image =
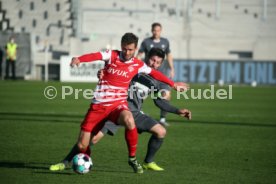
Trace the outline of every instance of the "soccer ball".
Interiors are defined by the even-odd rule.
[[[220,79],[219,81],[218,79],[218,84],[219,86],[223,86],[224,84],[224,80]]]
[[[257,86],[257,82],[256,81],[252,81],[251,84],[252,87],[256,87]]]
[[[88,155],[81,153],[78,154],[73,157],[72,167],[75,172],[79,174],[85,174],[89,172],[92,167],[93,164],[91,159]]]

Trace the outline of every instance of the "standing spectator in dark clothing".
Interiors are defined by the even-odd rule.
[[[174,72],[173,57],[171,53],[170,46],[168,39],[161,37],[162,27],[163,26],[159,23],[154,22],[151,27],[152,35],[152,36],[143,40],[139,49],[137,57],[140,59],[144,53],[146,57],[148,53],[152,48],[159,48],[163,50],[166,54],[167,58],[167,61],[163,62],[159,70],[168,77],[173,79],[175,74]],[[162,93],[163,98],[169,101],[171,97],[171,89],[168,85],[164,84],[161,84],[160,87],[162,89]],[[167,112],[162,110],[160,112],[160,120],[161,121],[159,122],[166,126],[170,125],[166,122],[166,116]],[[147,58],[145,58],[146,62]]]
[[[16,73],[15,75],[16,68],[16,64],[17,48],[17,44],[16,44],[14,39],[12,36],[6,46],[6,74],[5,78],[8,79],[9,79],[10,66],[11,64],[12,72],[12,79],[16,80]]]

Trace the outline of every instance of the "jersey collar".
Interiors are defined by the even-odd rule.
[[[131,59],[127,60],[124,59],[122,55],[122,53],[121,51],[119,56],[120,60],[125,61],[123,62],[128,64],[133,62],[134,58],[133,56]]]

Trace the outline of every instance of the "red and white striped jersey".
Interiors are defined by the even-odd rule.
[[[126,101],[128,93],[127,92],[130,83],[132,79],[136,74],[140,73],[144,73],[152,75],[155,78],[172,86],[173,82],[168,79],[160,73],[158,71],[154,70],[149,67],[142,61],[134,57],[127,61],[122,58],[122,52],[115,50],[106,50],[106,51],[94,53],[86,55],[79,57],[80,62],[86,62],[90,61],[101,60],[105,61],[104,75],[102,79],[98,83],[94,92],[94,97],[92,102],[95,104],[101,104],[107,106],[111,105],[119,101]]]

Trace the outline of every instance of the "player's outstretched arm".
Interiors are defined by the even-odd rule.
[[[80,56],[81,57],[73,57],[70,64],[71,67],[78,66],[79,66],[80,63],[85,62],[91,62],[99,60],[102,60],[102,54],[99,52],[95,52],[97,53],[92,53]]]
[[[170,104],[169,101],[166,100],[161,98],[156,98],[158,99],[154,99],[154,101],[155,105],[161,109],[161,110],[171,113],[177,114],[188,119],[189,120],[191,120],[192,114],[190,113],[192,112],[187,109],[179,109]]]
[[[158,98],[154,99],[154,102],[157,107],[162,110],[167,112],[175,114],[179,114],[179,109],[170,104],[168,100],[164,99],[161,97],[162,98],[156,97]]]
[[[174,87],[174,82],[170,79],[160,72],[154,69],[151,69],[150,73],[147,73],[155,79],[162,82],[167,84],[171,86],[172,87]]]
[[[174,89],[177,91],[181,91],[179,92],[185,91],[189,89],[189,85],[185,83],[181,82],[175,82],[175,83],[160,72],[156,70],[152,69],[150,73],[148,74],[150,75],[155,79],[159,81],[163,82],[169,85]]]

